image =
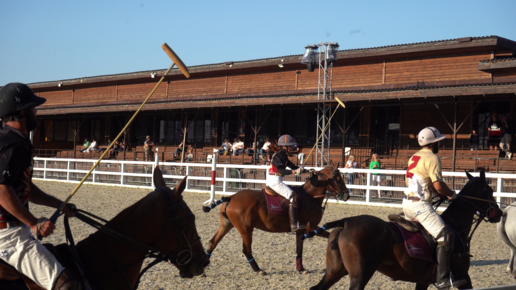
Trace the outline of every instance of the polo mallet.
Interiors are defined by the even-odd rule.
[[[324,134],[326,129],[330,123],[331,120],[337,111],[340,105],[341,106],[344,108],[345,108],[345,104],[340,100],[336,97],[335,96],[335,100],[339,103],[334,112],[329,119],[325,127],[318,138],[311,150],[306,158],[306,160],[308,160],[314,149],[317,145],[318,142],[322,136]],[[302,164],[301,168],[304,169],[306,162],[303,164]]]
[[[186,78],[190,77],[189,71],[182,61],[168,45],[165,42],[162,46],[163,49],[173,62],[171,65],[161,78],[154,88],[135,113],[118,135],[112,142],[89,171],[71,193],[67,198],[61,205],[54,213],[49,220],[55,224],[61,212],[72,197],[86,180],[93,170],[97,167],[100,162],[113,146],[114,144],[121,136],[129,126],[146,103],[156,90],[173,67],[176,65]],[[42,236],[38,234],[38,239],[41,240]]]

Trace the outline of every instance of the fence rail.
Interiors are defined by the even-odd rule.
[[[129,187],[136,187],[153,189],[152,176],[155,166],[159,165],[167,185],[172,187],[186,175],[188,175],[186,190],[205,192],[209,193],[211,185],[211,164],[201,163],[150,162],[138,161],[102,160],[98,166],[87,179],[85,183]],[[401,202],[405,188],[405,170],[341,169],[340,170],[345,176],[352,198],[346,203],[397,207],[401,207]],[[241,189],[260,189],[266,181],[266,174],[267,166],[257,165],[217,164],[215,189],[217,194],[230,195]],[[36,157],[34,167],[34,179],[79,183],[97,160],[82,159],[42,158]],[[501,205],[513,203],[516,199],[516,174],[486,173],[486,177],[494,193],[496,199]],[[459,192],[467,181],[465,174],[460,172],[443,172],[444,181],[453,189]],[[298,176],[290,175],[285,177],[285,183],[291,185],[302,185],[307,176]],[[475,177],[479,173],[470,173]],[[336,199],[329,202],[338,202]],[[319,170],[322,168],[313,168]]]

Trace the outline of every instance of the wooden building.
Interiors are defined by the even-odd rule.
[[[347,130],[344,142],[346,147],[372,148],[373,153],[388,154],[396,149],[417,148],[416,134],[425,126],[434,126],[449,137],[442,146],[452,148],[454,124],[457,129],[457,148],[469,149],[469,135],[472,129],[478,129],[482,141],[485,141],[487,121],[492,113],[507,114],[514,120],[516,84],[516,42],[497,36],[467,37],[455,39],[340,51],[333,69],[333,94],[346,102],[346,110],[339,109],[331,124],[331,147],[343,148],[343,131]],[[255,136],[251,127],[265,122],[257,137],[262,142],[266,136],[275,137],[287,133],[293,135],[306,147],[312,147],[316,138],[316,119],[318,75],[317,71],[311,73],[300,62],[302,55],[202,65],[189,67],[191,78],[187,79],[177,70],[173,70],[159,87],[125,136],[132,147],[142,144],[146,135],[151,135],[156,143],[170,145],[179,144],[181,137],[180,129],[185,119],[191,121],[186,139],[198,148],[208,146],[220,146],[223,138],[243,137],[247,147]],[[75,137],[79,143],[85,138],[96,138],[102,144],[115,136],[149,93],[166,70],[157,70],[44,82],[28,84],[38,96],[47,98],[47,102],[37,110],[41,125],[34,137],[35,149],[72,149]]]

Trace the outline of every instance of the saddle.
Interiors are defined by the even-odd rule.
[[[387,216],[389,220],[400,232],[407,252],[412,258],[421,259],[436,263],[436,256],[437,242],[424,228],[420,223],[407,220],[399,215],[392,214]]]
[[[262,188],[262,192],[265,198],[268,211],[275,214],[284,215],[288,215],[288,208],[291,202],[276,192],[271,188],[263,184]],[[321,204],[318,204],[316,199],[305,191],[302,186],[294,186],[290,188],[298,195],[299,201],[298,211],[307,210],[322,210]]]
[[[43,289],[28,277],[20,273],[13,267],[2,260],[0,260],[0,289],[25,289],[26,286],[30,290],[39,290]],[[56,258],[66,269],[70,270],[73,274],[77,275],[79,271],[76,265],[74,258],[68,245],[66,244],[61,244],[57,246],[50,244],[43,244]]]

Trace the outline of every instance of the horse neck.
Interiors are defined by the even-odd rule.
[[[77,246],[85,260],[87,265],[96,273],[102,277],[100,281],[104,285],[128,285],[116,268],[123,268],[124,273],[131,283],[136,283],[137,278],[141,269],[145,255],[145,251],[120,240],[112,238],[99,230],[92,235],[78,243]],[[159,228],[161,225],[160,221],[152,226],[142,224],[150,219],[142,213],[150,205],[143,202],[145,198],[135,204],[124,210],[107,223],[106,226],[143,244],[152,245],[158,234],[159,229],[154,232],[148,232],[153,228]],[[107,277],[101,275],[107,273],[113,273]],[[162,207],[155,205],[154,211]],[[156,220],[164,220],[164,217]]]
[[[475,212],[462,205],[457,204],[453,203],[448,206],[448,208],[440,215],[445,222],[445,224],[450,225],[454,228],[459,231],[461,236],[468,236],[471,230],[474,218]]]
[[[326,191],[326,186],[322,187],[317,187],[313,186],[310,180],[311,179],[307,180],[303,186],[303,189],[309,194],[314,197],[317,196],[324,195]],[[322,198],[319,199],[321,203],[321,205],[323,200]]]

